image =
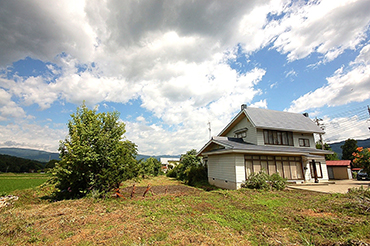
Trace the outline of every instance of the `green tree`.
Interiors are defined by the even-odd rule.
[[[45,168],[46,169],[51,169],[55,167],[55,164],[59,161],[54,159],[52,160],[50,160],[50,161],[46,163]]]
[[[184,181],[188,184],[190,185],[194,185],[198,182],[206,181],[207,179],[207,167],[201,163],[201,158],[197,156],[197,153],[195,149],[191,150],[186,152],[186,154],[181,155],[180,162],[176,167],[169,171],[167,175],[170,177],[176,177],[176,178]]]
[[[354,159],[353,161],[355,166],[360,167],[362,167],[369,175],[370,173],[370,148],[368,148],[358,147],[356,152],[353,153]]]
[[[151,157],[147,159],[146,160],[143,164],[144,173],[147,175],[157,176],[162,173],[162,171],[161,166],[162,166],[160,161],[153,157]]]
[[[344,145],[341,146],[342,152],[342,160],[351,160],[351,162],[354,158],[355,157],[351,154],[357,151],[355,150],[358,148],[357,143],[357,141],[353,139],[347,139],[344,144]]]
[[[325,159],[328,160],[339,160],[337,153],[333,152],[333,154],[331,154],[325,155]],[[330,146],[329,144],[325,143],[324,144],[324,149],[326,150],[333,151]],[[316,149],[322,149],[322,145],[319,141],[317,142],[316,143]]]
[[[78,107],[76,113],[72,114],[68,123],[69,135],[65,140],[60,142],[60,160],[53,170],[53,181],[59,191],[57,194],[64,198],[82,197],[93,191],[97,194],[104,194],[119,186],[122,181],[135,177],[138,170],[136,158],[137,152],[137,148],[135,144],[127,140],[123,141],[123,135],[125,132],[125,124],[119,120],[119,112],[98,113],[95,109],[90,111],[84,103],[81,107]]]

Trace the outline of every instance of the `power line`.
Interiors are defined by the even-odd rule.
[[[322,129],[325,128],[326,132],[329,132],[332,137],[330,137],[325,141],[329,142],[339,140],[340,135],[345,131],[349,131],[354,128],[358,129],[362,127],[362,126],[366,126],[370,131],[370,127],[365,125],[370,123],[369,115],[370,115],[370,106],[362,106],[358,107],[330,115],[325,114],[324,120],[315,118],[314,122],[319,125]],[[352,138],[359,138],[369,136],[367,135],[363,135],[359,136],[352,136]],[[318,123],[319,119],[322,123]]]

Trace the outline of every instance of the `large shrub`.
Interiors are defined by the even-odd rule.
[[[284,190],[286,186],[287,182],[287,180],[283,178],[277,173],[270,175],[269,175],[263,170],[259,171],[261,172],[256,173],[252,173],[249,177],[241,186],[244,188],[256,189],[271,190]]]
[[[53,175],[52,181],[55,183],[58,190],[57,194],[62,198],[68,198],[81,197],[93,191],[96,194],[104,194],[119,186],[122,181],[135,177],[138,173],[138,167],[136,159],[137,152],[137,148],[135,144],[127,140],[123,141],[123,135],[125,132],[125,124],[119,120],[119,116],[118,112],[98,113],[94,110],[89,110],[84,103],[81,107],[77,108],[77,112],[71,115],[72,119],[68,122],[69,134],[67,138],[60,143],[60,160],[52,171]]]
[[[207,167],[201,162],[201,158],[197,156],[197,153],[195,149],[186,152],[186,154],[181,155],[180,162],[177,166],[167,172],[167,176],[170,177],[174,177],[185,182],[186,183],[193,186],[197,183],[203,182],[207,181]]]
[[[141,166],[140,175],[143,177],[153,176],[157,176],[163,173],[161,168],[162,166],[161,162],[155,158],[153,157],[151,157],[143,161],[140,162]]]
[[[358,147],[354,153],[352,154],[354,158],[353,163],[358,167],[362,167],[366,173],[370,174],[370,148],[368,148]]]

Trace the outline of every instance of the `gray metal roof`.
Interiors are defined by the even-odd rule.
[[[225,137],[221,137],[213,137],[200,151],[197,155],[201,155],[203,152],[209,154],[214,154],[232,150],[233,151],[239,152],[262,153],[268,154],[275,153],[281,153],[303,155],[316,154],[323,155],[328,154],[332,154],[331,151],[309,148],[296,147],[290,146],[279,146],[261,145],[257,145],[244,142],[242,139]],[[217,144],[224,147],[224,149],[220,149],[212,150],[207,152],[203,151],[212,143]]]
[[[297,132],[321,133],[325,132],[320,128],[309,118],[304,116],[303,114],[278,111],[266,109],[247,107],[244,111],[247,115],[254,126],[258,128],[266,129],[287,130]]]

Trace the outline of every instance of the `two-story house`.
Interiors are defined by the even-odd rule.
[[[289,182],[313,182],[328,181],[328,176],[325,159],[325,154],[331,154],[332,152],[315,148],[315,143],[314,134],[324,134],[324,131],[320,128],[309,118],[307,114],[301,114],[248,107],[243,103],[241,110],[223,130],[216,137],[212,137],[209,141],[197,154],[202,156],[208,167],[208,177],[209,183],[222,188],[233,189],[238,189],[243,182],[247,179],[250,174],[264,170],[269,174],[278,173],[283,177],[287,178]]]

